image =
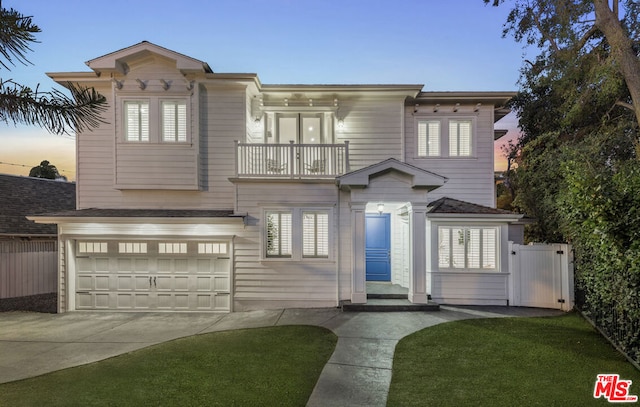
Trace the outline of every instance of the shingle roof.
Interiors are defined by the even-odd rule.
[[[462,214],[495,215],[518,215],[512,212],[500,209],[483,206],[446,197],[444,197],[432,202],[428,206],[428,213],[433,214]]]
[[[234,216],[234,210],[181,210],[173,209],[169,210],[165,209],[105,209],[89,208],[87,209],[75,210],[55,212],[51,212],[44,214],[48,217],[102,218],[135,218],[139,217],[148,218],[197,218],[204,217],[211,218],[230,217]]]
[[[37,224],[29,220],[25,216],[63,210],[70,210],[75,208],[76,192],[76,187],[75,183],[28,177],[0,174],[0,235],[57,235],[57,226],[52,224]]]

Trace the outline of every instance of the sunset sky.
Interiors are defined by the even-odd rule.
[[[0,68],[0,77],[45,90],[57,85],[46,76],[46,72],[88,71],[86,61],[146,40],[208,63],[215,72],[253,72],[266,84],[424,84],[424,91],[515,91],[524,50],[510,38],[501,38],[502,26],[509,11],[508,5],[498,8],[485,6],[482,0],[278,0],[184,0],[179,2],[160,0],[115,0],[99,3],[82,0],[2,0],[2,6],[29,15],[42,30],[28,57],[32,64],[28,66],[18,64],[9,71]],[[71,180],[75,180],[75,141],[73,137],[52,135],[39,128],[0,123],[0,173],[27,175],[31,167],[47,159]],[[517,120],[510,114],[496,126],[510,130],[506,139],[517,135]],[[504,161],[496,143],[496,169],[505,169]]]

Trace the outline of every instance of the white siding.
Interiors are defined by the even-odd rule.
[[[239,212],[248,213],[250,221],[245,230],[245,238],[237,240],[236,247],[235,292],[236,310],[243,310],[273,308],[288,306],[300,307],[337,306],[337,239],[332,238],[329,259],[305,259],[298,261],[286,259],[263,259],[262,252],[263,208],[280,209],[309,207],[326,209],[335,215],[330,220],[331,227],[335,228],[336,218],[335,206],[337,190],[333,183],[266,183],[262,182],[249,183],[243,182],[238,184],[238,192]]]
[[[354,100],[340,100],[339,118],[344,113],[344,127],[336,132],[336,143],[343,143],[346,139],[350,142],[349,151],[351,170],[359,169],[379,162],[389,158],[395,158],[402,161],[403,146],[402,141],[402,125],[403,121],[402,114],[404,103],[404,99],[365,99]]]
[[[461,272],[439,273],[432,273],[431,280],[431,292],[432,298],[435,302],[449,304],[497,305],[508,305],[508,282],[509,274],[505,273],[479,273]]]
[[[442,105],[437,113],[422,113],[414,116],[413,107],[405,109],[405,130],[406,162],[445,177],[448,179],[445,185],[431,192],[429,196],[430,201],[436,200],[444,196],[485,206],[495,207],[494,158],[494,140],[493,111],[491,106],[480,108],[478,112],[474,112],[472,105],[458,107],[458,112],[452,113],[454,105]],[[475,130],[474,152],[472,157],[417,158],[416,121],[420,118],[425,119],[444,118],[442,119],[474,118]],[[443,125],[440,130],[443,136],[446,132],[448,127]],[[441,139],[441,147],[447,144]]]

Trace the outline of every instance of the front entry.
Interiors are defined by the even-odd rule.
[[[382,214],[366,214],[365,234],[366,236],[365,248],[366,266],[366,281],[391,281],[390,240],[390,213]]]

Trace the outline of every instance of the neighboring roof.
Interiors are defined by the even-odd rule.
[[[386,160],[355,171],[350,172],[337,178],[336,182],[339,187],[365,187],[369,184],[370,178],[375,177],[381,174],[394,170],[409,175],[413,177],[412,188],[424,188],[431,190],[442,186],[447,180],[447,178],[406,163],[401,162],[394,158],[390,158]]]
[[[184,210],[174,209],[170,210],[164,209],[104,209],[89,208],[85,209],[55,212],[51,212],[29,218],[41,223],[80,222],[96,221],[113,222],[119,223],[122,222],[134,222],[141,218],[149,222],[160,222],[179,223],[193,221],[201,223],[207,220],[218,222],[226,219],[234,221],[239,219],[243,221],[244,215],[235,214],[233,210]]]
[[[444,197],[432,202],[428,205],[427,212],[430,215],[500,215],[520,219],[523,215],[504,210],[485,206],[458,200],[446,197]]]
[[[27,219],[26,216],[48,212],[74,209],[76,201],[76,187],[75,183],[38,178],[0,174],[0,235],[23,236],[57,235],[57,229],[55,225],[37,224]]]

